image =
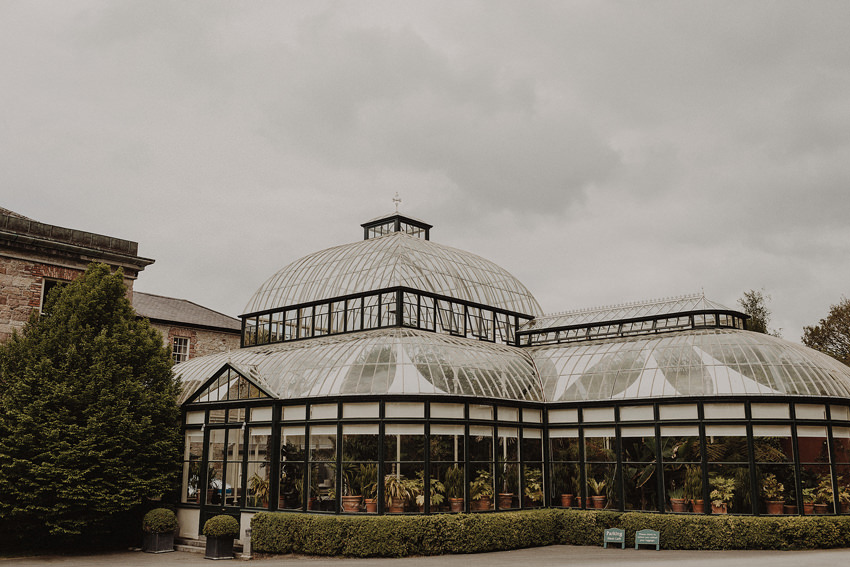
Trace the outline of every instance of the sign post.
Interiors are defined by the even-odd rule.
[[[613,544],[619,543],[621,545],[621,549],[625,549],[625,530],[616,528],[604,529],[603,546],[606,549],[609,542]]]
[[[656,550],[660,550],[660,534],[657,530],[645,529],[636,532],[635,537],[635,549],[639,549],[639,545],[655,545]]]

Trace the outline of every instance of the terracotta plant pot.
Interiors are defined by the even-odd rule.
[[[308,499],[308,503],[307,506],[308,510],[313,510],[317,509],[317,507],[318,501],[316,497],[312,497]]]
[[[783,513],[787,515],[796,515],[798,512],[798,507],[795,505],[784,504],[783,507]]]
[[[455,513],[459,512],[463,512],[464,506],[464,502],[463,498],[449,498],[450,511]]]
[[[828,512],[828,504],[822,503],[815,503],[814,506],[814,513],[820,515],[829,513]]]
[[[477,511],[483,511],[491,509],[491,497],[483,497],[477,500],[472,500],[472,505],[471,503],[472,510]]]
[[[672,512],[677,513],[683,513],[687,511],[686,499],[682,498],[670,498],[671,508]]]
[[[841,502],[840,505],[840,510],[842,514],[845,514],[850,513],[850,503],[845,502]]]
[[[342,496],[341,498],[342,512],[359,512],[361,504],[362,496],[358,495],[349,495],[347,496]]]
[[[367,513],[377,513],[377,499],[365,499],[365,509]]]
[[[574,495],[572,494],[561,494],[560,498],[561,506],[567,508],[572,507],[573,503]]]
[[[803,510],[805,515],[813,515],[814,513],[814,503],[812,502],[804,502],[803,505]]]
[[[727,503],[715,504],[713,501],[711,505],[712,514],[727,514],[728,510]]]
[[[766,500],[765,502],[766,510],[768,515],[779,515],[783,514],[784,501],[780,501]]]
[[[692,500],[693,512],[695,513],[702,514],[705,512],[704,501],[700,499],[698,500],[694,499],[696,500]]]
[[[595,496],[591,496],[592,506],[595,509],[605,509],[607,502],[607,496],[602,495],[598,496],[594,495]]]
[[[388,513],[395,514],[404,513],[404,504],[400,503],[396,504],[395,502],[391,502],[388,507]]]
[[[499,493],[498,498],[498,506],[500,510],[509,509],[512,507],[513,493]]]
[[[581,508],[582,506],[582,497],[578,496],[576,496],[574,502],[574,507]]]

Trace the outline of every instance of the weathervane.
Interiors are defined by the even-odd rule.
[[[398,213],[399,206],[402,201],[400,197],[398,192],[396,192],[393,201],[395,205],[395,212]]]

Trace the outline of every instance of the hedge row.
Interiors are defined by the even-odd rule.
[[[252,549],[264,553],[290,553],[331,556],[378,557],[475,553],[559,544],[582,545],[601,545],[604,529],[614,527],[626,529],[628,545],[633,546],[635,531],[648,528],[660,531],[662,549],[799,549],[850,547],[850,517],[789,517],[693,516],[547,509],[540,510],[486,514],[466,514],[419,516],[327,516],[291,513],[257,513],[252,520]]]

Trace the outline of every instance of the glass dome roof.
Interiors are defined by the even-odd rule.
[[[237,351],[196,358],[173,367],[183,384],[182,404],[225,364],[230,364],[266,391],[282,399],[341,395],[416,394],[471,396],[527,401],[543,401],[542,388],[529,354],[518,348],[411,329],[391,328],[261,347],[244,348]]]
[[[245,314],[390,287],[403,286],[529,315],[538,315],[543,312],[536,300],[522,283],[504,269],[485,259],[473,254],[399,232],[331,248],[311,254],[284,267],[265,282],[248,302]]]
[[[741,395],[768,396],[772,395],[850,397],[850,368],[819,352],[772,336],[747,331],[715,329],[686,331],[660,335],[528,348],[543,381],[545,400],[550,401],[579,401],[663,398],[667,397]]]

